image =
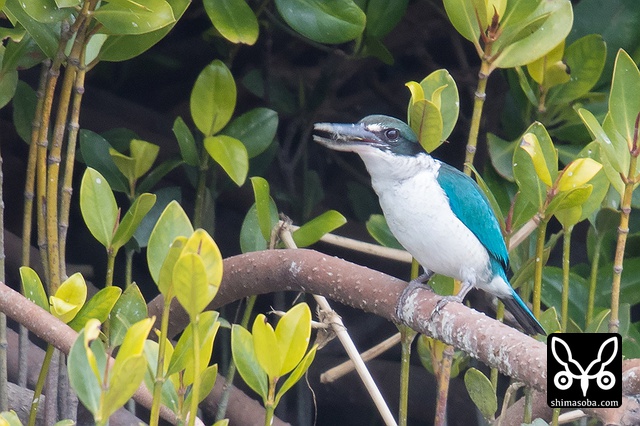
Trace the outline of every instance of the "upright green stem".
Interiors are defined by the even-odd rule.
[[[113,283],[115,260],[117,252],[111,248],[107,248],[107,267],[106,272],[105,287],[112,287]],[[108,317],[103,324],[102,330],[108,342],[109,340],[109,336],[110,322]]]
[[[398,421],[398,426],[406,426],[407,424],[408,411],[409,389],[410,358],[411,356],[411,345],[417,334],[415,331],[408,327],[403,325],[398,325],[401,335],[401,361],[400,384],[399,412]]]
[[[36,421],[36,417],[38,406],[46,380],[47,375],[53,354],[55,350],[54,346],[48,343],[47,347],[38,379],[34,391],[31,407],[29,421],[28,426],[35,426]]]
[[[198,176],[197,188],[196,189],[196,199],[195,204],[194,219],[193,223],[195,228],[203,228],[204,210],[206,199],[206,192],[207,188],[206,184],[208,176],[210,162],[208,153],[203,148],[201,156],[202,158]]]
[[[199,372],[200,364],[200,344],[198,324],[198,320],[199,316],[196,316],[191,322],[193,346],[194,368],[194,376],[191,391],[191,402],[189,418],[189,426],[194,426],[197,415],[199,399],[200,381],[200,376]]]
[[[638,143],[640,120],[640,112],[636,115],[633,139],[630,144],[630,159],[628,172],[626,177],[623,177],[624,185],[624,190],[621,202],[621,213],[620,224],[618,228],[618,236],[614,260],[611,303],[611,312],[609,326],[609,332],[613,333],[617,333],[619,328],[619,305],[621,276],[623,268],[624,253],[629,229],[629,221],[631,210],[631,206],[633,191],[640,178],[636,173],[638,158],[640,154],[640,147]]]
[[[271,426],[273,422],[274,413],[275,409],[275,395],[276,385],[279,378],[269,378],[267,402],[265,404],[265,421],[264,426]]]
[[[483,108],[486,97],[486,90],[487,82],[490,72],[490,64],[484,60],[483,61],[478,76],[478,82],[475,94],[474,95],[474,103],[471,124],[466,149],[464,168],[464,172],[468,175],[471,175],[471,169],[470,167],[473,163],[477,147],[478,138]]]
[[[150,426],[157,426],[159,421],[160,410],[162,395],[162,388],[166,379],[164,373],[164,361],[166,350],[166,346],[171,302],[172,298],[167,296],[164,301],[163,312],[161,322],[161,327],[159,340],[158,357],[157,361],[156,374],[153,391],[153,401],[150,416]]]
[[[537,319],[540,315],[541,299],[542,277],[544,264],[543,260],[547,223],[548,225],[548,219],[544,218],[541,221],[538,227],[538,233],[536,243],[534,271],[534,280],[532,304],[532,312]]]
[[[561,331],[566,332],[568,321],[569,283],[570,285],[570,261],[571,241],[571,237],[573,229],[573,225],[564,230],[563,239],[563,259],[562,261],[563,277],[561,303]]]
[[[604,235],[598,234],[596,239],[593,258],[591,267],[588,300],[585,322],[585,326],[588,327],[591,322],[593,318],[593,314],[595,301],[595,296],[597,284],[597,276],[599,268],[599,262],[602,244]]]

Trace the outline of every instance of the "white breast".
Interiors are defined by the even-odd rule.
[[[431,271],[482,287],[487,285],[491,278],[488,252],[475,236],[452,212],[444,192],[436,180],[439,163],[428,156],[406,157],[405,164],[397,164],[397,156],[393,165],[382,162],[369,160],[363,155],[363,159],[372,178],[372,186],[378,195],[380,203],[389,227],[398,240],[417,260],[423,267]]]

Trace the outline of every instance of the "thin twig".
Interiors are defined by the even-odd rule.
[[[347,353],[354,363],[357,371],[366,388],[374,402],[387,426],[395,426],[397,424],[383,397],[373,379],[364,362],[347,331],[340,316],[332,309],[325,296],[312,295],[326,318],[326,322],[331,325],[338,338],[343,345]],[[286,247],[291,248],[297,248],[290,230],[285,222],[280,222],[281,231],[280,236]]]

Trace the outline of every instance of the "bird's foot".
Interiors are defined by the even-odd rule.
[[[425,288],[431,291],[433,290],[426,284],[429,280],[434,274],[432,271],[427,271],[409,282],[400,295],[396,307],[396,315],[398,318],[402,318],[402,310],[404,306],[406,306],[409,299],[411,295],[416,289],[421,288]]]
[[[437,302],[435,307],[431,314],[430,319],[433,321],[436,315],[438,315],[444,306],[451,302],[457,302],[462,303],[467,294],[472,287],[472,285],[468,283],[462,283],[462,286],[460,290],[457,294],[444,296]]]

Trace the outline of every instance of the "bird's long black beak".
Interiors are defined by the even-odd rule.
[[[383,143],[378,136],[368,130],[361,124],[325,123],[316,123],[314,126],[313,140],[331,149],[342,151],[354,151],[359,147],[364,145],[373,146],[381,146]]]

